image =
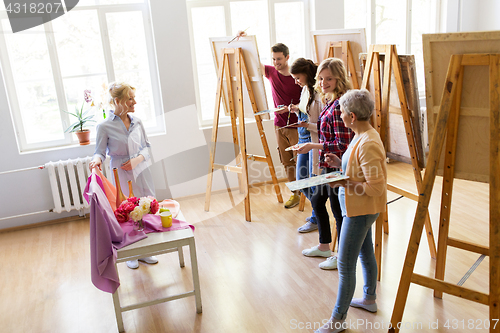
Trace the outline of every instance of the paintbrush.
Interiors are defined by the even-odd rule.
[[[235,40],[236,39],[240,37],[244,37],[242,36],[235,36],[232,40],[228,41],[228,45],[229,44]],[[250,28],[248,26],[246,29],[241,32],[244,32]]]

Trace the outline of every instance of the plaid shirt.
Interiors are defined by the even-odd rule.
[[[328,167],[324,160],[325,160],[324,154],[327,152],[336,154],[338,157],[342,158],[343,153],[346,151],[350,142],[354,136],[354,132],[345,126],[341,118],[341,112],[338,98],[331,103],[327,103],[320,115],[317,123],[319,143],[323,144],[323,148],[320,152],[320,167]]]

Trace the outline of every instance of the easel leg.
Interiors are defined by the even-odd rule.
[[[489,286],[490,332],[500,332],[500,325],[497,324],[495,330],[493,327],[496,322],[494,320],[500,319],[500,55],[490,55],[490,119],[490,193],[490,210],[489,251],[490,277]]]
[[[301,191],[300,198],[299,206],[298,210],[302,212],[303,210],[304,212],[305,202],[306,196]]]
[[[442,146],[452,101],[455,93],[457,84],[456,80],[459,74],[461,65],[462,55],[452,55],[445,83],[445,87],[439,112],[434,135],[430,147],[428,162],[423,182],[423,190],[420,194],[413,226],[409,242],[402,273],[391,319],[392,328],[388,329],[390,333],[395,332],[399,332],[398,325],[402,320],[404,310],[412,277],[420,240],[422,234],[425,218],[428,211],[428,206],[437,171],[438,164],[440,159]]]
[[[463,66],[461,66],[456,93],[452,104],[450,116],[448,120],[444,165],[440,215],[439,224],[439,233],[435,278],[444,281],[448,242],[449,228],[449,221],[451,212],[452,195],[454,176],[456,149],[461,101],[461,95],[463,80]],[[443,292],[440,290],[434,290],[434,296],[438,298],[442,298]]]
[[[243,94],[242,90],[243,86],[242,81],[242,71],[241,67],[242,57],[241,49],[237,48],[236,51],[236,68],[237,92],[239,107],[239,119],[240,151],[242,158],[241,162],[242,164],[242,182],[244,190],[245,200],[244,198],[245,210],[245,217],[246,221],[251,222],[250,199],[248,179],[247,155],[246,144],[246,136],[244,116],[243,107]]]
[[[214,162],[215,158],[216,144],[218,131],[219,115],[221,98],[222,92],[223,78],[224,66],[227,55],[221,54],[221,59],[219,63],[218,78],[216,100],[213,123],[210,152],[209,168],[207,176],[207,184],[205,202],[205,211],[209,211],[210,203],[212,181],[213,181]]]

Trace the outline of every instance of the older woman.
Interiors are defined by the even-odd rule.
[[[134,195],[138,197],[149,196],[155,196],[155,189],[149,167],[151,163],[149,151],[150,145],[142,121],[138,118],[131,115],[135,112],[135,88],[126,83],[111,83],[109,86],[110,104],[114,109],[109,117],[97,126],[96,148],[93,159],[89,166],[91,170],[96,167],[100,168],[106,157],[106,152],[110,157],[110,169],[117,168],[121,187],[126,196],[128,192],[128,180],[132,181]],[[154,256],[138,259],[151,265],[159,262]],[[139,265],[137,260],[127,261],[127,266],[132,269],[137,269]]]
[[[340,97],[341,116],[345,126],[353,130],[355,135],[348,148],[340,160],[335,154],[328,154],[326,161],[330,166],[335,167],[341,166],[343,173],[350,179],[330,184],[333,186],[341,186],[339,190],[339,198],[343,217],[338,256],[339,283],[336,304],[329,321],[322,327],[315,332],[320,333],[335,333],[344,331],[346,327],[345,322],[349,306],[361,308],[371,312],[377,312],[376,298],[377,266],[373,248],[371,227],[380,213],[386,210],[387,190],[387,175],[385,161],[386,154],[378,132],[368,123],[374,108],[373,100],[368,90],[352,90]],[[361,261],[364,279],[363,298],[357,299],[352,299],[355,290],[356,280],[356,267],[358,255]]]

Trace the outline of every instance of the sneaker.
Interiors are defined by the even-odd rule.
[[[313,231],[318,229],[318,228],[317,224],[313,223],[308,221],[302,226],[298,228],[298,232],[303,233],[305,233]]]
[[[352,299],[350,305],[352,307],[361,308],[365,310],[373,313],[377,312],[377,304],[375,303],[369,304],[365,304],[365,300],[362,298],[358,298],[356,299]]]
[[[138,259],[140,261],[144,262],[148,264],[154,264],[158,263],[158,261],[156,257],[154,256],[149,256],[151,257],[146,257]]]
[[[318,247],[318,246],[311,247],[313,248],[303,250],[302,253],[304,256],[313,257],[327,257],[327,258],[331,256],[331,250],[323,251],[319,250]]]
[[[347,328],[347,324],[345,323],[345,319],[343,320],[337,320],[332,317],[331,317],[329,321],[322,326],[322,327],[315,331],[315,333],[339,333],[345,331]]]
[[[333,270],[337,269],[337,257],[335,256],[331,256],[325,261],[320,263],[319,266],[321,269],[328,270]]]
[[[139,266],[138,260],[130,260],[132,261],[127,261],[126,264],[128,268],[133,269],[137,269]]]
[[[290,198],[285,204],[284,207],[286,208],[290,208],[294,207],[299,204],[300,200],[300,195],[293,194]]]

